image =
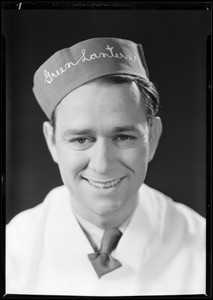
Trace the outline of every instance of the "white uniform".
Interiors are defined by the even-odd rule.
[[[159,295],[205,294],[205,219],[191,209],[182,204],[173,202],[170,198],[144,184],[139,191],[139,203],[131,220],[112,255],[122,263],[121,267],[103,276],[99,279],[86,255],[94,251],[82,230],[71,209],[69,192],[65,186],[59,187],[51,191],[40,205],[19,214],[7,225],[6,242],[6,293],[27,294],[72,295],[102,296]]]

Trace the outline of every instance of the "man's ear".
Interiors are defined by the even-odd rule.
[[[149,163],[153,158],[155,153],[162,133],[162,123],[160,118],[158,117],[154,117],[152,124],[152,126],[150,128],[150,144],[149,159]]]
[[[53,159],[56,163],[58,162],[57,157],[57,152],[56,145],[53,139],[53,128],[51,124],[49,123],[51,122],[44,122],[43,125],[43,133],[49,150]]]

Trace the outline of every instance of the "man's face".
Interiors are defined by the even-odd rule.
[[[96,222],[103,221],[103,225],[108,221],[113,223],[113,219],[121,222],[127,218],[133,211],[137,202],[137,193],[146,176],[147,168],[150,157],[149,128],[141,99],[141,95],[136,85],[123,84],[103,86],[94,83],[87,84],[73,91],[58,105],[56,115],[56,130],[55,143],[50,148],[53,158],[58,164],[63,181],[71,193],[72,204],[75,209],[80,215],[88,220]]]

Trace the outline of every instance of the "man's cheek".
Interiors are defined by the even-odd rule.
[[[148,160],[148,147],[146,146],[142,146],[142,147],[135,149],[130,149],[129,151],[123,152],[121,156],[120,157],[121,161],[125,162],[127,166],[128,167],[133,170],[138,169],[140,166],[145,165],[147,164]]]
[[[59,165],[61,170],[64,171],[65,171],[73,175],[74,176],[76,175],[86,167],[87,163],[87,159],[82,155],[78,155],[72,151],[68,152],[70,153],[65,153],[61,152],[59,156]]]

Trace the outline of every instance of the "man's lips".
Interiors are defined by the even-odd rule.
[[[93,186],[97,188],[108,188],[116,186],[124,177],[119,178],[115,179],[101,180],[95,180],[83,177],[82,178],[86,180]]]

